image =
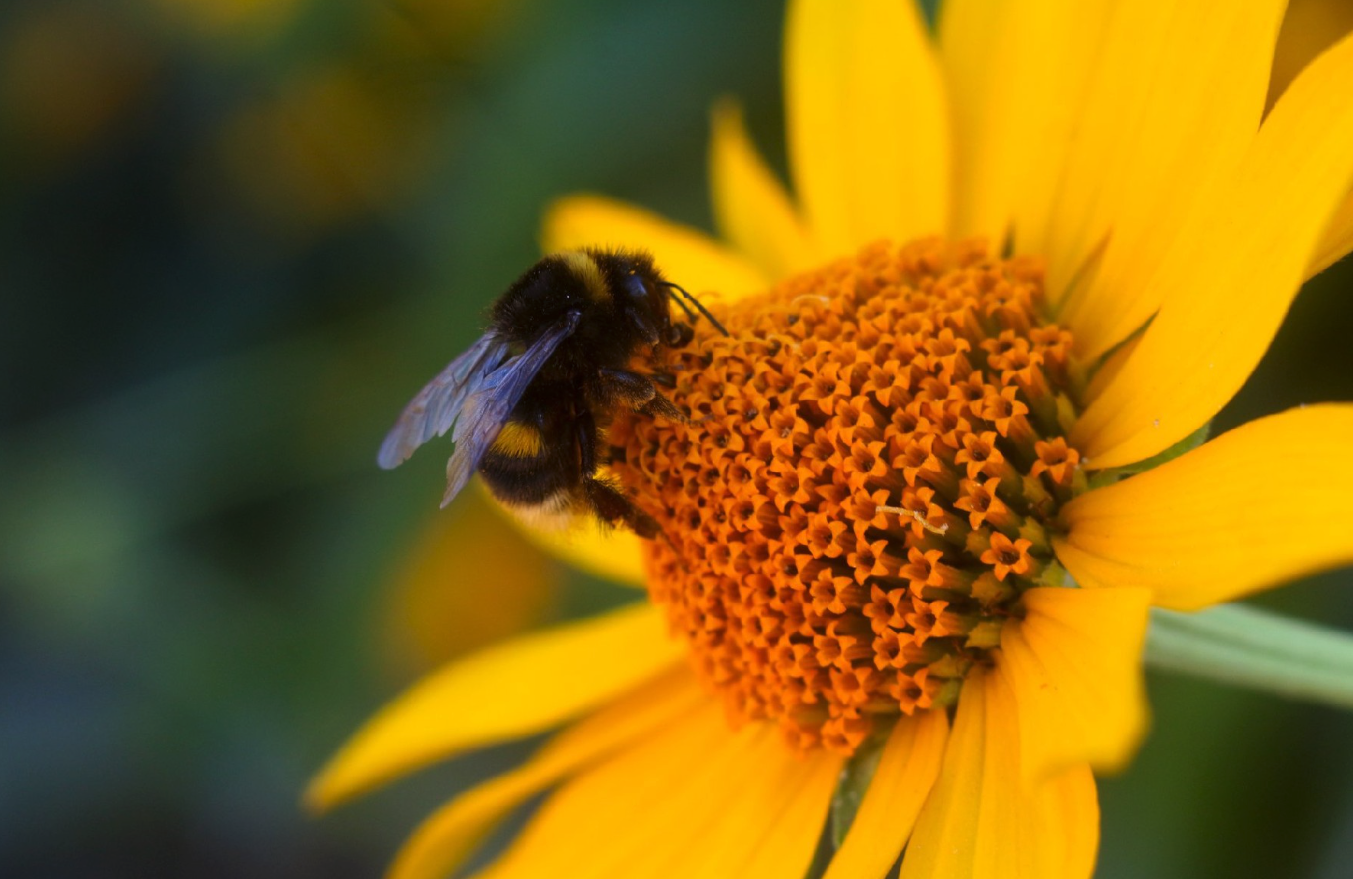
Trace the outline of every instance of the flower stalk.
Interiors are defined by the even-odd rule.
[[[1353,633],[1337,631],[1281,616],[1260,609],[1226,603],[1192,614],[1152,608],[1146,646],[1146,662],[1153,669],[1180,673],[1276,694],[1294,699],[1353,709]]]

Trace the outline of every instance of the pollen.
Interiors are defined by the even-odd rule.
[[[761,296],[739,302],[720,314],[729,338],[702,329],[693,345],[665,352],[658,368],[675,379],[667,394],[690,419],[684,425],[642,415],[620,417],[611,429],[612,470],[639,507],[659,524],[662,535],[648,544],[649,588],[708,686],[722,695],[733,721],[775,720],[794,746],[850,753],[901,716],[953,706],[965,675],[991,660],[1003,621],[1022,615],[1021,595],[1039,584],[1063,584],[1050,548],[1060,506],[1085,488],[1079,453],[1066,439],[1084,384],[1067,331],[1046,319],[1039,261],[992,256],[980,242],[925,240],[902,245],[879,241],[852,257],[788,280]]]

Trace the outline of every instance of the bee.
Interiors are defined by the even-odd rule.
[[[687,419],[658,389],[655,377],[631,370],[631,360],[645,350],[685,346],[695,335],[689,324],[673,320],[668,305],[674,300],[693,323],[701,314],[725,336],[728,332],[691,294],[663,277],[647,252],[587,249],[547,255],[519,277],[493,305],[485,333],[423,388],[405,408],[381,446],[377,463],[386,470],[400,465],[421,445],[451,429],[455,447],[447,465],[447,486],[441,505],[449,505],[477,470],[495,498],[527,520],[560,527],[587,513],[608,526],[624,525],[646,539],[657,535],[657,523],[639,511],[614,483],[600,475],[605,430],[621,407],[678,422]]]

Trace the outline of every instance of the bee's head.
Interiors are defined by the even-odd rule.
[[[647,343],[653,345],[662,344],[679,347],[690,341],[694,333],[688,324],[672,320],[670,304],[676,301],[693,324],[700,314],[726,335],[726,331],[698,301],[679,286],[663,278],[649,254],[635,251],[623,252],[594,252],[593,257],[608,277],[614,305],[627,325],[634,328]]]
[[[597,264],[607,276],[613,306],[623,324],[634,330],[645,343],[655,345],[669,340],[672,327],[668,303],[669,289],[656,269],[650,256],[640,252],[603,252],[593,254]]]

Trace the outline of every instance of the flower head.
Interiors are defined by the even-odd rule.
[[[953,705],[970,670],[992,663],[1002,624],[1023,615],[1021,595],[1045,583],[1061,504],[1088,485],[1066,440],[1084,383],[1068,333],[1042,318],[1042,273],[1036,261],[994,259],[981,243],[951,245],[929,240],[901,246],[881,242],[817,271],[794,275],[765,295],[732,305],[723,317],[732,337],[708,337],[665,364],[677,378],[672,397],[691,419],[684,427],[630,416],[612,429],[613,471],[667,535],[650,548],[649,593],[690,646],[700,678],[721,695],[735,721],[776,720],[794,746],[852,753],[872,734],[919,709]]]
[[[811,859],[843,760],[881,744],[873,780],[827,876],[883,876],[905,847],[901,876],[1089,876],[1099,831],[1093,769],[1113,769],[1129,759],[1146,724],[1139,664],[1149,605],[1195,609],[1353,559],[1345,459],[1353,442],[1353,406],[1315,406],[1266,418],[1177,456],[1170,450],[1205,425],[1252,371],[1303,279],[1353,247],[1353,37],[1316,59],[1261,121],[1268,70],[1283,4],[1068,3],[1058,10],[1020,0],[949,0],[934,46],[914,8],[900,0],[792,1],[786,67],[794,201],[761,163],[729,106],[716,110],[713,161],[716,211],[730,246],[616,203],[582,196],[556,205],[546,226],[551,248],[595,244],[649,247],[667,273],[712,302],[731,337],[705,333],[663,363],[688,424],[625,416],[611,428],[612,473],[663,532],[640,550],[631,538],[574,544],[575,557],[640,558],[652,603],[507,646],[434,676],[373,722],[317,781],[312,796],[325,805],[430,759],[586,715],[522,767],[450,803],[416,834],[394,868],[400,878],[443,872],[506,810],[542,788],[563,782],[489,876],[538,876],[554,868],[594,876],[801,876]],[[1281,456],[1282,521],[1252,499],[1253,475]]]

